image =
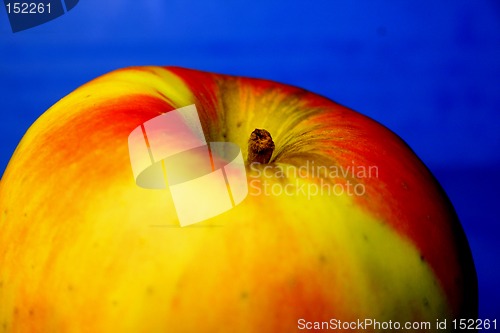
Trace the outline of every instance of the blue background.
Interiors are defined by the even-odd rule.
[[[0,175],[23,134],[42,112],[78,86],[110,70],[131,65],[177,65],[224,73],[266,78],[296,85],[324,95],[380,121],[404,138],[439,179],[454,204],[468,236],[477,267],[480,291],[480,314],[482,318],[500,318],[498,302],[500,298],[499,236],[500,139],[500,1],[437,1],[298,1],[286,0],[222,1],[151,0],[143,1],[121,0],[82,0],[74,9],[56,20],[23,32],[12,34],[4,7],[0,11]]]

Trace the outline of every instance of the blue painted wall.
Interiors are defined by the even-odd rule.
[[[30,125],[45,109],[86,81],[116,68],[133,65],[177,65],[225,73],[267,78],[300,86],[324,95],[376,119],[403,137],[438,177],[456,207],[470,241],[479,274],[481,317],[499,317],[500,279],[498,235],[500,231],[498,202],[500,156],[500,1],[371,1],[367,0],[323,1],[231,1],[151,0],[143,1],[121,0],[82,0],[71,12],[42,26],[12,34],[3,7],[0,11],[0,175],[19,141]]]

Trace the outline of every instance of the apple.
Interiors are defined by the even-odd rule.
[[[397,135],[373,120],[325,98],[296,87],[265,80],[224,75],[174,67],[133,67],[114,71],[85,84],[56,103],[30,127],[11,158],[0,183],[0,332],[289,332],[321,328],[344,328],[359,320],[367,327],[352,326],[353,331],[390,330],[409,323],[432,323],[432,327],[420,326],[422,331],[434,331],[437,320],[457,318],[476,318],[478,303],[476,274],[468,243],[451,203],[429,170]],[[130,133],[141,124],[162,114],[192,104],[196,105],[207,142],[231,142],[237,144],[247,160],[248,197],[240,204],[222,214],[191,226],[180,227],[170,191],[137,187],[131,168],[127,139]],[[192,210],[205,204],[204,200],[192,203]],[[205,198],[213,196],[207,188]]]

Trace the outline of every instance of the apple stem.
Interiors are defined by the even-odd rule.
[[[267,130],[263,129],[255,129],[251,134],[250,138],[248,142],[248,155],[247,162],[248,164],[257,163],[265,164],[269,163],[275,148],[275,145],[270,134]]]

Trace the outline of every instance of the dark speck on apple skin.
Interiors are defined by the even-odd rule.
[[[428,299],[425,297],[424,296],[423,303],[424,307],[429,308],[430,306]]]

